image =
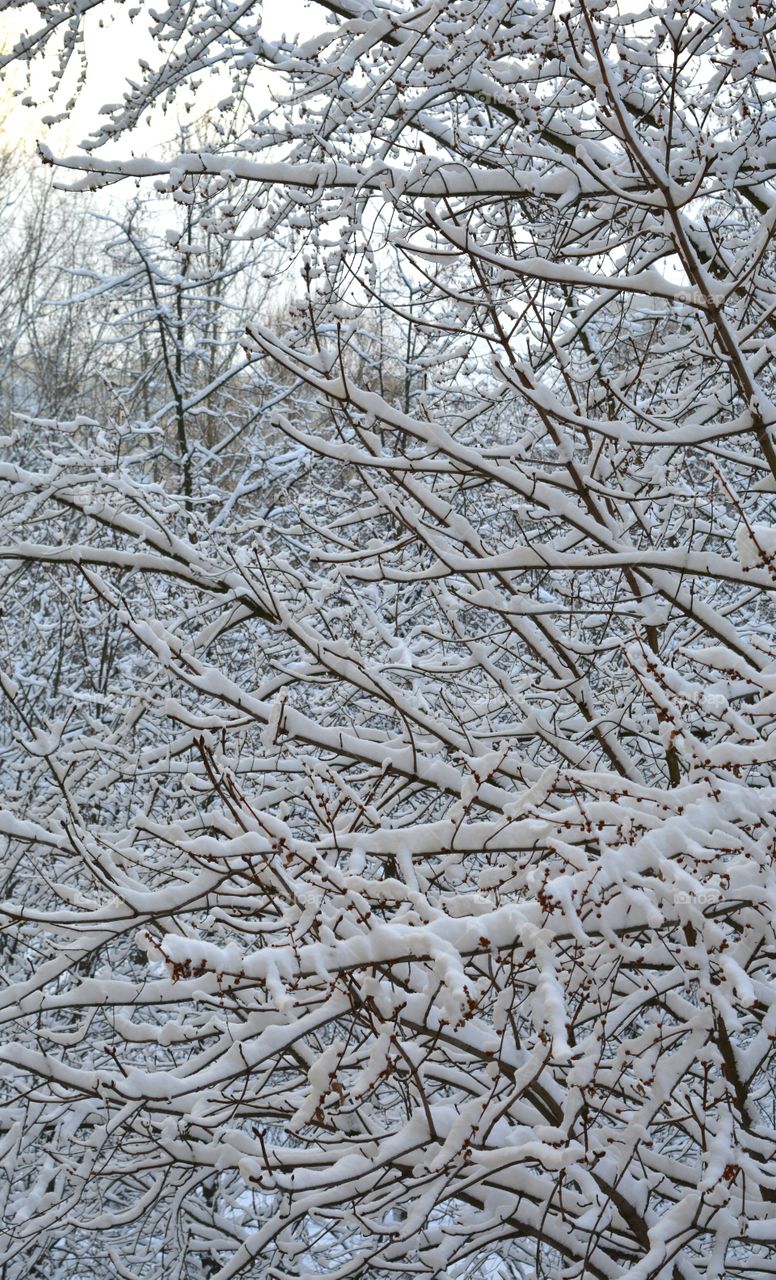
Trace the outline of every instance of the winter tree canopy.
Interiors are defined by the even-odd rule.
[[[62,1280],[347,1280],[765,1280],[776,1275],[776,376],[776,8],[763,0],[660,0],[630,9],[620,0],[322,0],[307,7],[311,36],[265,39],[258,0],[174,0],[131,11],[156,52],[117,69],[115,96],[71,155],[41,139],[40,158],[62,196],[40,184],[19,213],[15,179],[0,168],[0,205],[14,222],[0,305],[5,374],[0,471],[0,834],[2,1278]],[[110,0],[4,0],[26,23],[1,60],[29,66],[39,107],[55,118],[88,72],[88,24],[113,19]],[[208,105],[173,147],[142,144],[149,112],[182,119]]]

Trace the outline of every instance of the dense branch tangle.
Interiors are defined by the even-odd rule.
[[[190,476],[177,496],[150,481],[140,448],[117,465],[109,433],[43,449],[34,464],[21,426],[2,470],[6,584],[66,582],[117,657],[91,712],[4,680],[20,738],[4,747],[10,785],[0,820],[10,875],[2,908],[12,979],[3,994],[9,1163],[6,1275],[22,1277],[32,1252],[81,1280],[84,1256],[99,1276],[102,1235],[118,1274],[137,1276],[508,1276],[669,1280],[774,1275],[774,904],[773,399],[772,11],[662,5],[647,19],[579,0],[568,11],[478,1],[372,9],[346,0],[315,7],[335,20],[316,41],[269,44],[255,32],[255,8],[199,3],[189,49],[161,56],[181,33],[178,8],[155,18],[161,51],[83,154],[58,162],[60,178],[85,188],[151,178],[212,232],[260,247],[271,236],[298,273],[298,293],[277,325],[246,315],[245,356],[265,387],[276,378],[275,439],[315,460],[281,499],[248,483],[197,498]],[[202,67],[230,65],[241,93],[259,60],[285,75],[295,94],[224,143],[162,159],[104,160],[99,147]],[[75,5],[40,5],[43,39]],[[50,625],[19,609],[12,636]]]

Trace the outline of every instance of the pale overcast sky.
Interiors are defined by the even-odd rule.
[[[36,65],[32,92],[41,104],[39,108],[23,107],[22,100],[28,92],[24,69],[12,66],[0,86],[0,128],[9,145],[20,142],[32,152],[37,140],[45,138],[54,151],[61,154],[74,150],[96,122],[101,106],[120,99],[123,80],[132,75],[138,58],[145,57],[153,63],[152,46],[145,15],[130,20],[125,6],[111,8],[112,20],[100,28],[95,20],[87,26],[88,77],[75,108],[63,122],[48,130],[42,119],[56,110],[62,111],[72,90],[74,79],[57,96],[55,108],[47,99],[51,80],[50,66]],[[310,35],[316,20],[305,0],[264,0],[263,32],[268,39],[276,39],[281,33]],[[20,11],[0,14],[0,47],[7,48],[28,26],[38,26],[39,18],[32,3]],[[160,114],[140,131],[132,141],[151,146],[175,135],[175,116]],[[198,94],[203,109],[223,96],[229,85],[220,93],[217,80],[206,78]]]

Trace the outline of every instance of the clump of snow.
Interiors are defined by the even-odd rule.
[[[776,552],[776,527],[761,525],[749,525],[742,523],[737,529],[735,538],[739,561],[742,567],[746,569],[761,567],[772,562]]]

